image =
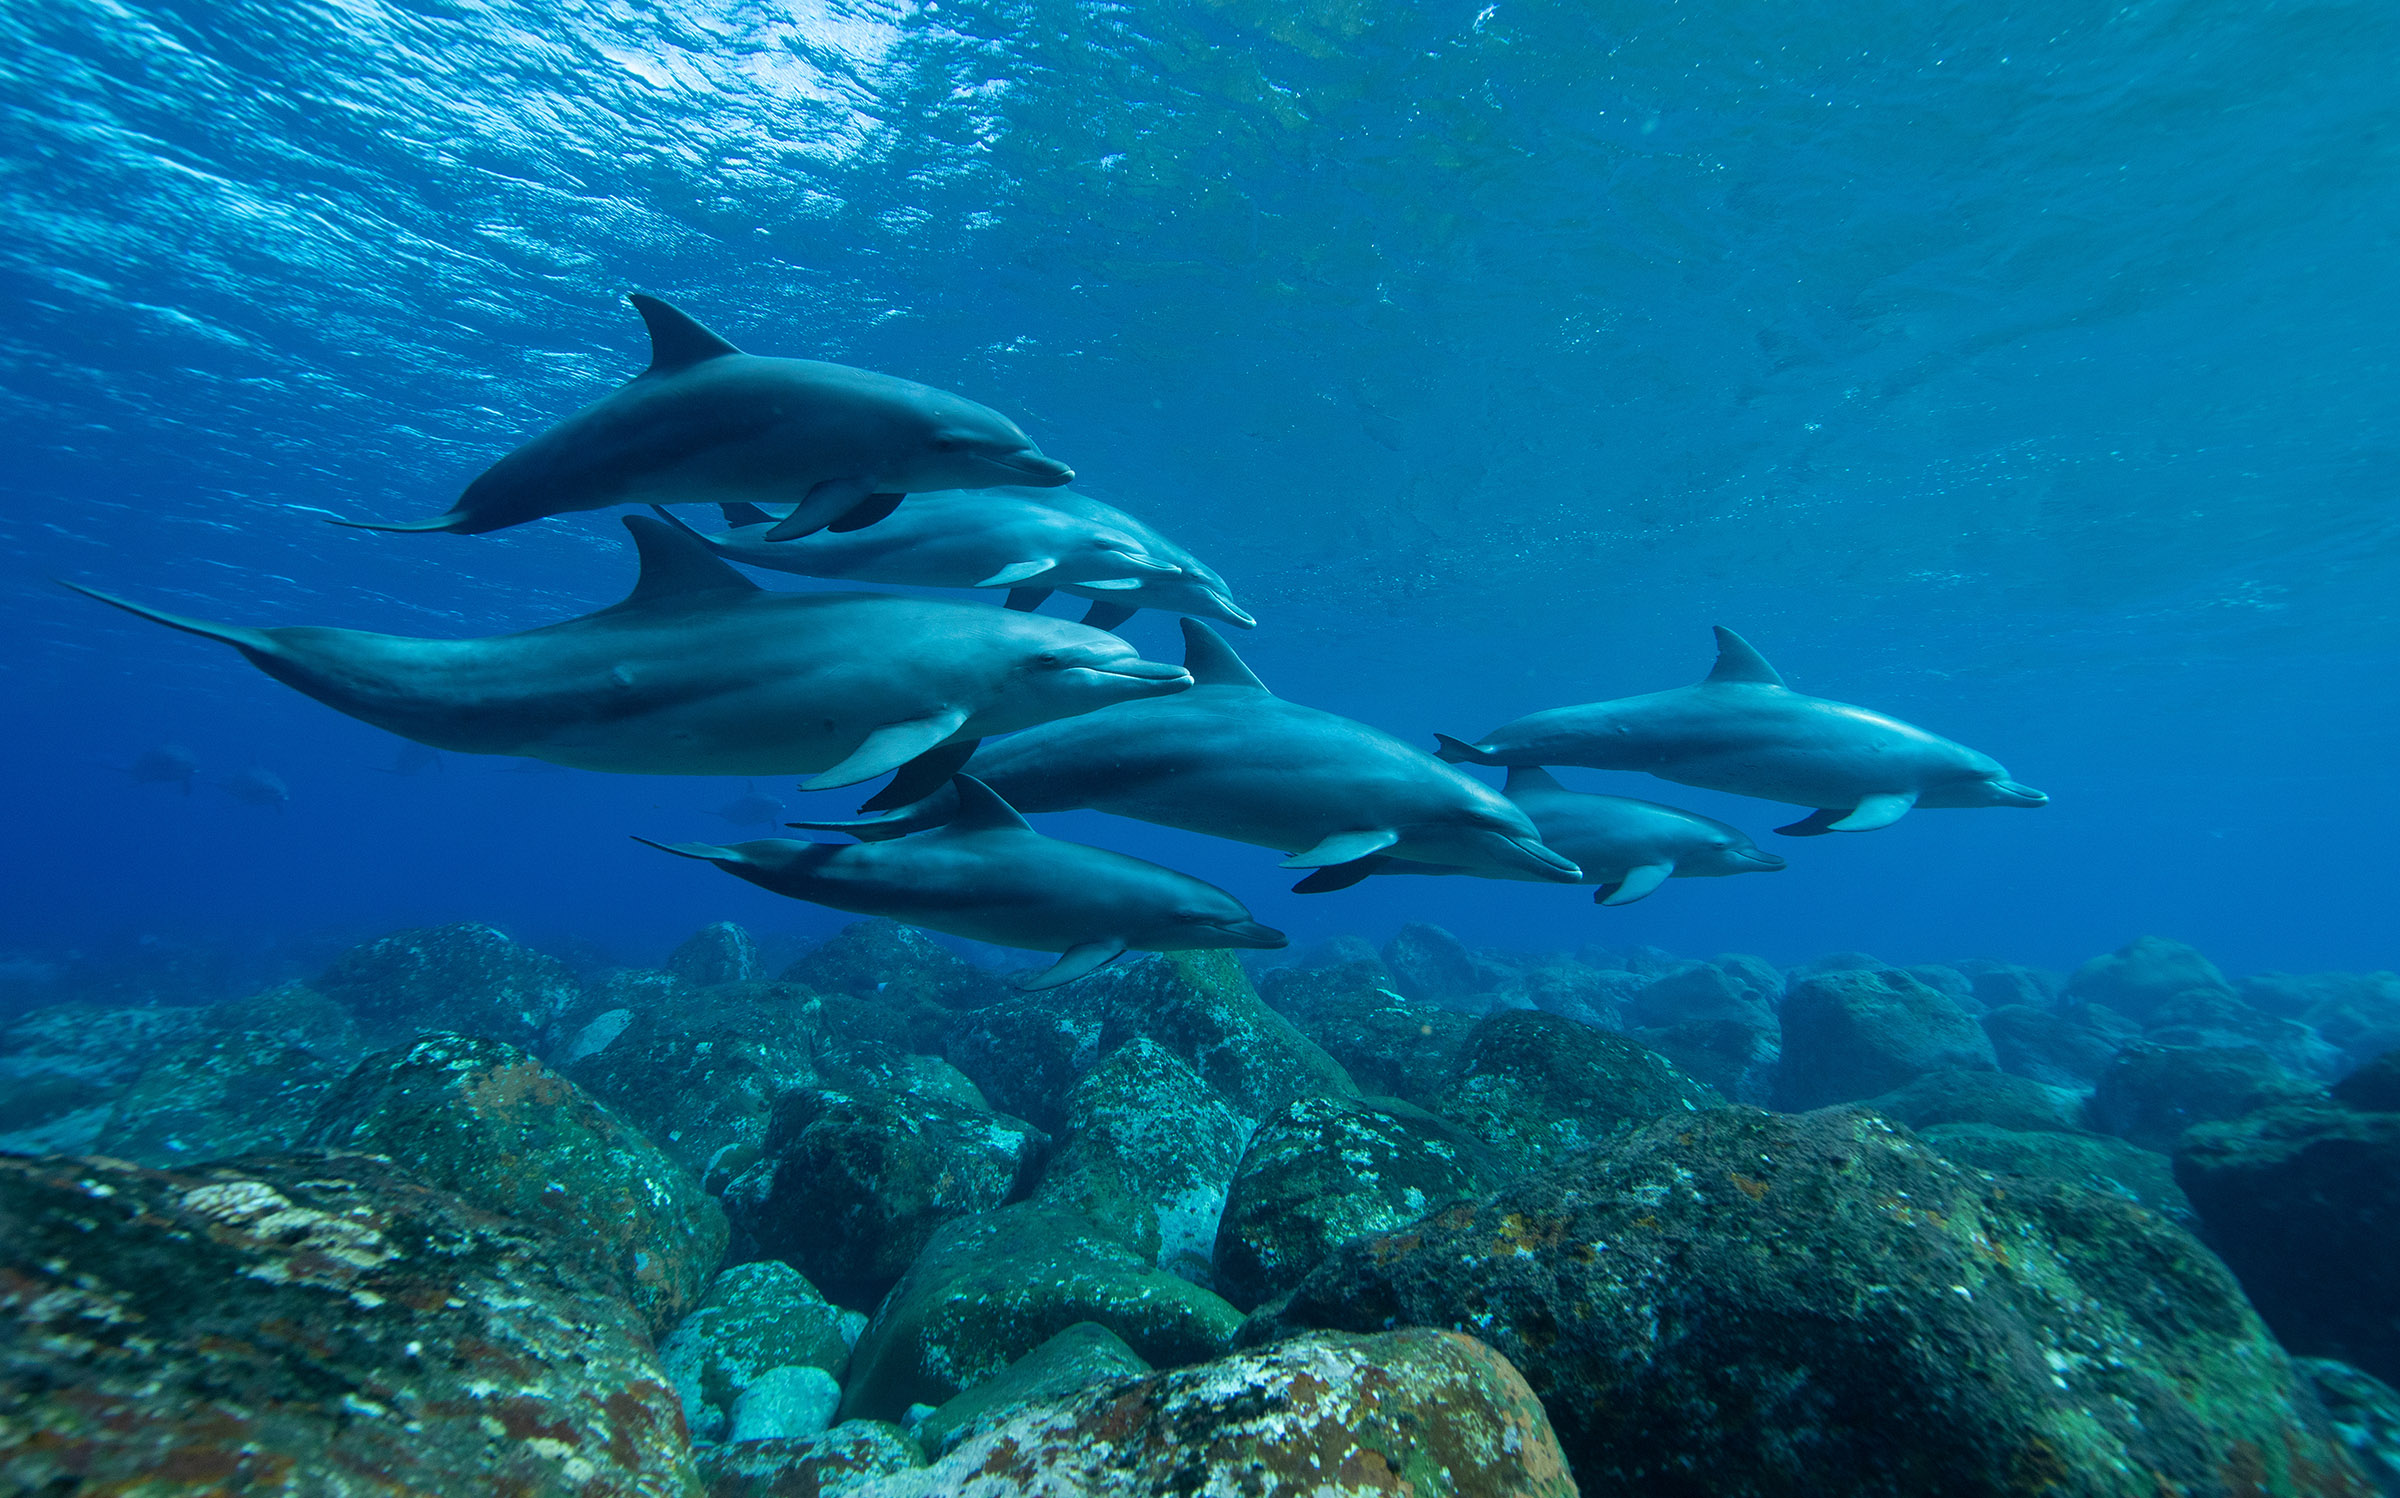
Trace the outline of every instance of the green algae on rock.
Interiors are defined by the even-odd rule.
[[[791,964],[778,976],[822,992],[904,1008],[923,1001],[948,1009],[971,1009],[999,1000],[1012,992],[993,974],[971,964],[919,930],[886,918],[853,922]]]
[[[1520,1168],[1581,1147],[1602,1143],[1664,1115],[1720,1106],[1723,1099],[1632,1039],[1539,1012],[1509,1011],[1487,1016],[1470,1034],[1448,1083],[1433,1104],[1433,1111],[1462,1127]]]
[[[1955,1162],[1979,1170],[2058,1182],[2134,1201],[2191,1229],[2197,1222],[2188,1199],[2177,1184],[2169,1157],[2112,1137],[2043,1130],[2018,1131],[1974,1123],[1936,1124],[1919,1131],[1924,1141]]]
[[[1020,1204],[955,1221],[942,1228],[879,1307],[853,1352],[843,1417],[898,1419],[916,1404],[940,1406],[1077,1322],[1098,1322],[1156,1366],[1178,1366],[1223,1354],[1241,1322],[1240,1313],[1216,1294],[1144,1262],[1107,1232],[1074,1214]]]
[[[1148,1038],[1179,1058],[1245,1118],[1255,1121],[1270,1115],[1298,1096],[1355,1095],[1357,1088],[1338,1063],[1260,999],[1231,950],[1202,950],[1159,954],[1095,975],[1091,985],[1104,996],[1105,1018],[1099,1047],[1104,1054],[1136,1038]]]
[[[1902,971],[1880,968],[1823,972],[1792,982],[1781,1007],[1782,1052],[1774,1097],[1777,1109],[1796,1111],[1866,1099],[1893,1090],[1924,1074],[1947,1069],[1997,1070],[1994,1046],[1974,1015],[1949,996]]]
[[[1446,1081],[1476,1020],[1427,1001],[1403,997],[1380,962],[1360,961],[1327,968],[1271,971],[1260,988],[1267,1002],[1332,1057],[1363,1092],[1398,1097],[1426,1107]]]
[[[429,1031],[457,1032],[532,1048],[543,1044],[552,1026],[578,1004],[582,989],[565,965],[481,923],[461,923],[396,933],[347,952],[311,984],[316,991],[348,1008],[368,1031],[390,1043],[407,1034]]]
[[[1066,1328],[996,1374],[951,1399],[915,1425],[915,1436],[931,1455],[943,1455],[978,1428],[1029,1404],[1044,1402],[1100,1384],[1115,1384],[1141,1379],[1155,1370],[1105,1326],[1083,1321]]]
[[[326,1097],[304,1139],[311,1146],[385,1154],[424,1180],[485,1208],[534,1223],[599,1274],[612,1277],[655,1334],[672,1325],[694,1305],[725,1252],[729,1232],[723,1212],[675,1162],[613,1112],[527,1054],[500,1041],[438,1033],[369,1057]]]
[[[700,1498],[675,1398],[652,1360],[645,1330],[616,1288],[538,1230],[475,1208],[370,1156],[291,1153],[165,1173],[110,1160],[0,1159],[0,1491],[192,1498],[243,1491],[377,1498],[400,1490],[430,1498]]]
[[[814,1366],[839,1379],[848,1362],[855,1327],[850,1314],[829,1303],[800,1272],[778,1261],[766,1260],[730,1267],[714,1279],[701,1303],[659,1343],[659,1361],[682,1399],[687,1423],[695,1434],[712,1437],[726,1426],[736,1399],[767,1372],[780,1367]]]
[[[2140,1042],[2122,1049],[2105,1068],[2087,1107],[2094,1126],[2148,1149],[2171,1153],[2185,1130],[2199,1124],[2235,1120],[2272,1107],[2323,1101],[2324,1088],[2291,1074],[2261,1047],[2171,1046]]]
[[[631,1010],[604,1044],[559,1067],[567,1076],[633,1124],[695,1176],[710,1181],[713,1170],[731,1179],[732,1152],[745,1152],[739,1163],[745,1169],[764,1145],[776,1097],[819,1081],[819,1032],[808,991],[786,983],[734,984],[690,995],[685,1003]]]
[[[1472,1338],[1438,1331],[1407,1330],[1378,1336],[1312,1335],[1259,1351],[1028,1405],[981,1425],[941,1461],[855,1490],[855,1498],[1144,1498],[1164,1494],[1243,1494],[1263,1498],[1327,1498],[1384,1494],[1414,1498],[1571,1498],[1576,1490],[1541,1404],[1503,1357]]]
[[[1947,1069],[1923,1074],[1900,1087],[1868,1101],[1866,1105],[1885,1118],[1920,1131],[1943,1124],[1976,1124],[2017,1131],[2084,1132],[2083,1096],[2080,1092],[1997,1071]]]
[[[1281,1306],[1252,1319],[1245,1342],[1314,1327],[1450,1326],[1489,1340],[1543,1396],[1586,1493],[1744,1494],[1759,1498],[1940,1494],[1947,1498],[2241,1493],[2249,1498],[2364,1498],[2366,1486],[2227,1270],[2189,1234],[2132,1203],[2067,1186],[1969,1173],[1864,1109],[1781,1116],[1738,1107],[1661,1120],[1618,1144],[1533,1171],[1484,1200],[1340,1249]]]
[[[944,1052],[948,1061],[976,1083],[994,1108],[1053,1132],[1063,1129],[1068,1098],[1080,1077],[1100,1060],[1106,998],[1099,984],[1079,981],[1059,989],[1008,998],[960,1016],[947,1037]]]
[[[270,1034],[232,1030],[189,1042],[155,1058],[113,1105],[108,1123],[93,1142],[93,1152],[164,1168],[239,1155],[272,1152],[291,1147],[308,1128],[320,1101],[342,1074],[318,1055]]]

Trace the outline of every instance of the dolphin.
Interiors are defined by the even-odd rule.
[[[470,483],[449,512],[423,521],[393,524],[336,521],[362,529],[479,534],[558,514],[631,502],[783,502],[796,507],[772,529],[771,539],[784,540],[833,524],[858,529],[884,517],[911,490],[979,489],[999,485],[1059,486],[1074,478],[1071,468],[1047,456],[1008,418],[961,396],[893,376],[817,361],[749,355],[665,301],[638,293],[628,298],[649,328],[653,360],[640,375],[510,452]]]
[[[251,766],[235,776],[216,784],[234,799],[246,805],[259,806],[272,806],[280,812],[289,804],[291,794],[287,783],[276,772],[257,766]]]
[[[731,504],[722,507],[729,530],[699,537],[717,556],[746,565],[815,577],[924,587],[1007,588],[1010,607],[1033,608],[1053,589],[1093,601],[1085,623],[1112,629],[1143,606],[1211,618],[1248,629],[1257,621],[1235,603],[1223,578],[1187,551],[1121,510],[1071,491],[1002,487],[980,491],[944,491],[917,495],[889,519],[861,531],[826,530],[792,542],[766,539],[778,522],[755,505]]]
[[[1610,906],[1630,904],[1653,894],[1669,877],[1704,877],[1784,870],[1787,860],[1759,848],[1740,830],[1712,818],[1646,800],[1572,791],[1539,767],[1511,767],[1504,793],[1531,816],[1546,846],[1573,859],[1582,870],[1581,883],[1595,886],[1594,903]],[[1372,871],[1379,874],[1445,874],[1471,871],[1390,860]],[[1342,871],[1326,870],[1301,882],[1300,892],[1312,893],[1335,884],[1310,882]],[[1512,872],[1499,877],[1525,878]]]
[[[732,845],[645,843],[685,857],[704,860],[772,892],[858,914],[875,915],[991,944],[1063,954],[1053,967],[1017,980],[1024,990],[1054,988],[1106,965],[1130,950],[1165,951],[1221,948],[1280,949],[1289,943],[1284,933],[1257,923],[1232,895],[1199,879],[1128,855],[1042,836],[985,784],[963,773],[952,780],[951,813],[937,829],[896,841],[830,844],[771,838]]]
[[[1515,766],[1566,764],[1616,770],[1641,770],[1677,783],[1817,808],[1812,816],[1774,830],[1792,836],[1881,829],[1915,808],[2040,807],[2048,796],[2009,779],[2004,768],[1992,758],[1910,724],[1865,708],[1794,692],[1754,648],[1731,630],[1717,627],[1718,658],[1708,677],[1696,685],[1639,696],[1537,712],[1504,725],[1471,744],[1438,734],[1441,757],[1452,762]]]
[[[1093,809],[1282,851],[1286,868],[1356,867],[1360,878],[1378,857],[1410,859],[1569,883],[1580,877],[1576,865],[1545,846],[1525,813],[1492,788],[1389,734],[1338,715],[1284,701],[1268,691],[1212,628],[1185,618],[1186,664],[1196,685],[1170,702],[1120,704],[1088,715],[1074,727],[1056,722],[977,749],[967,767],[1018,808],[1042,812]],[[897,801],[898,781],[863,809],[899,805],[889,815],[862,821],[789,824],[877,838],[936,824],[949,813],[945,792],[912,806]]]
[[[110,767],[128,775],[138,784],[179,784],[186,795],[190,795],[198,775],[197,761],[189,750],[174,744],[161,744],[143,751],[130,766]]]
[[[434,640],[317,627],[249,628],[185,619],[70,583],[76,591],[171,627],[231,644],[268,674],[339,711],[440,751],[520,756],[584,770],[667,775],[754,776],[812,773],[811,788],[857,784],[940,747],[944,775],[971,751],[973,740],[1136,697],[1182,691],[1192,680],[1181,668],[1147,661],[1120,638],[1070,621],[955,601],[868,594],[766,592],[673,528],[644,515],[624,518],[640,556],[639,580],[626,600],[590,615],[518,634],[465,640]]]

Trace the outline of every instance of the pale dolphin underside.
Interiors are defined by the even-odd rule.
[[[1044,837],[979,780],[961,774],[952,782],[953,813],[940,828],[894,841],[834,845],[772,838],[724,846],[694,843],[649,845],[708,862],[777,894],[857,914],[880,916],[978,941],[1062,955],[1054,967],[1019,980],[1025,990],[1050,989],[1085,975],[1134,950],[1167,951],[1221,948],[1275,949],[1288,945],[1284,933],[1259,924],[1233,895],[1194,877],[1116,852]]]
[[[2040,807],[2048,796],[2011,780],[1997,760],[1915,726],[1865,708],[1794,692],[1746,640],[1719,626],[1717,664],[1701,683],[1657,693],[1538,712],[1504,725],[1471,744],[1437,734],[1441,756],[1453,762],[1514,766],[1564,765],[1643,771],[1677,783],[1817,808],[1813,816],[1775,830],[1793,836],[1878,829],[1895,823],[1912,808]]]
[[[433,640],[318,627],[250,628],[185,619],[70,583],[75,590],[167,626],[231,644],[267,674],[348,715],[441,751],[518,756],[581,769],[640,774],[752,776],[812,774],[811,788],[857,784],[924,755],[946,775],[984,734],[1008,732],[1131,698],[1182,691],[1191,680],[1181,668],[1143,660],[1124,640],[1070,621],[953,601],[868,594],[766,592],[676,530],[643,515],[625,518],[641,557],[639,581],[623,602],[589,615],[518,634],[465,640]]]

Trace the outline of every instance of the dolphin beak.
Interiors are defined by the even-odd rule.
[[[1504,838],[1505,843],[1524,856],[1520,859],[1505,860],[1537,878],[1556,882],[1575,883],[1582,879],[1580,867],[1534,838]]]
[[[1272,950],[1285,948],[1290,944],[1286,933],[1254,921],[1219,923],[1212,928],[1227,935],[1236,946],[1253,949]]]
[[[1021,451],[1002,455],[992,455],[989,460],[996,466],[1007,469],[1022,476],[1022,482],[1033,487],[1058,487],[1074,481],[1075,472],[1072,468],[1033,449],[1029,448]]]
[[[2000,798],[1996,804],[2029,808],[2046,806],[2050,798],[2043,792],[2010,780],[1990,781],[1990,789]]]
[[[1098,676],[1119,678],[1131,682],[1150,684],[1156,689],[1148,695],[1164,695],[1183,690],[1194,684],[1193,678],[1184,667],[1139,659],[1105,666],[1086,666],[1077,668]]]
[[[1248,629],[1257,627],[1255,618],[1237,605],[1225,594],[1214,588],[1204,588],[1203,592],[1210,603],[1215,606],[1221,618],[1242,628]]]
[[[1766,872],[1781,871],[1788,867],[1788,862],[1785,858],[1762,849],[1751,848],[1734,850],[1732,857],[1738,862],[1749,865],[1751,870]]]

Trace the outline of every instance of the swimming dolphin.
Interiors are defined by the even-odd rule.
[[[1128,699],[1184,690],[1191,678],[1180,668],[1147,661],[1118,637],[1065,620],[954,601],[868,594],[766,592],[676,530],[648,516],[625,517],[641,558],[639,581],[625,601],[587,616],[518,634],[467,640],[432,640],[326,628],[252,628],[191,621],[69,583],[79,592],[171,627],[229,643],[270,675],[339,711],[441,751],[529,757],[579,769],[642,774],[754,776],[812,773],[811,788],[857,784],[940,747],[946,775],[982,734],[1005,732]]]
[[[1603,769],[1641,770],[1677,783],[1819,808],[1812,816],[1775,830],[1790,836],[1882,829],[1913,808],[2040,807],[2046,795],[2008,779],[2005,769],[1990,757],[1901,721],[1857,706],[1799,694],[1740,636],[1719,626],[1717,662],[1705,680],[1690,687],[1529,714],[1470,744],[1437,734],[1442,759],[1490,765],[1575,765]]]
[[[977,749],[968,767],[1014,805],[1031,812],[1093,809],[1283,851],[1285,868],[1331,868],[1385,855],[1574,883],[1578,868],[1544,844],[1526,814],[1489,786],[1390,735],[1356,721],[1275,698],[1208,625],[1185,618],[1186,664],[1197,686],[1167,703],[1124,703],[1086,716],[1077,727],[1054,723]],[[874,838],[938,823],[948,812],[946,791],[867,821],[790,824]],[[892,803],[903,776],[865,808]]]
[[[138,784],[179,784],[186,795],[190,795],[198,774],[197,762],[191,752],[179,745],[162,744],[143,751],[130,766],[108,766],[128,775]]]
[[[797,506],[773,528],[771,539],[785,540],[837,522],[847,529],[872,525],[912,490],[978,489],[997,485],[1063,486],[1074,471],[1043,454],[1013,422],[978,403],[916,382],[830,363],[749,355],[665,301],[637,293],[630,298],[652,337],[652,362],[640,375],[512,451],[471,482],[447,514],[411,523],[335,522],[373,530],[478,534],[553,515],[629,502],[768,502]]]
[[[1104,966],[1130,950],[1165,951],[1222,948],[1277,949],[1289,944],[1285,934],[1257,923],[1233,896],[1204,881],[1127,855],[1046,837],[1034,831],[1002,798],[970,775],[952,780],[952,812],[938,829],[896,841],[834,845],[772,838],[731,845],[649,843],[685,857],[706,860],[771,892],[858,914],[881,916],[991,944],[1063,954],[1055,966],[1017,981],[1027,991],[1056,987]]]
[[[1531,816],[1545,845],[1577,862],[1585,885],[1596,885],[1594,903],[1611,906],[1630,904],[1653,894],[1669,877],[1723,876],[1784,870],[1786,859],[1758,848],[1744,832],[1715,819],[1650,801],[1569,790],[1540,767],[1511,767],[1504,793]],[[1470,871],[1389,860],[1371,871],[1378,874],[1444,874]],[[1300,883],[1305,894],[1339,886],[1326,876],[1344,876],[1348,871],[1325,870]],[[1499,877],[1525,878],[1512,872]]]
[[[253,766],[216,785],[234,799],[246,805],[275,807],[280,813],[288,805],[291,795],[288,785],[277,773],[262,767]]]
[[[768,541],[777,521],[754,505],[723,505],[729,530],[698,538],[720,557],[747,565],[815,577],[911,586],[1008,589],[1010,607],[1033,608],[1053,589],[1093,600],[1085,623],[1112,629],[1143,607],[1203,616],[1251,629],[1256,620],[1234,603],[1224,579],[1184,549],[1120,510],[1071,491],[1003,487],[979,491],[946,491],[917,495],[889,519],[861,531],[823,531],[796,541]]]

